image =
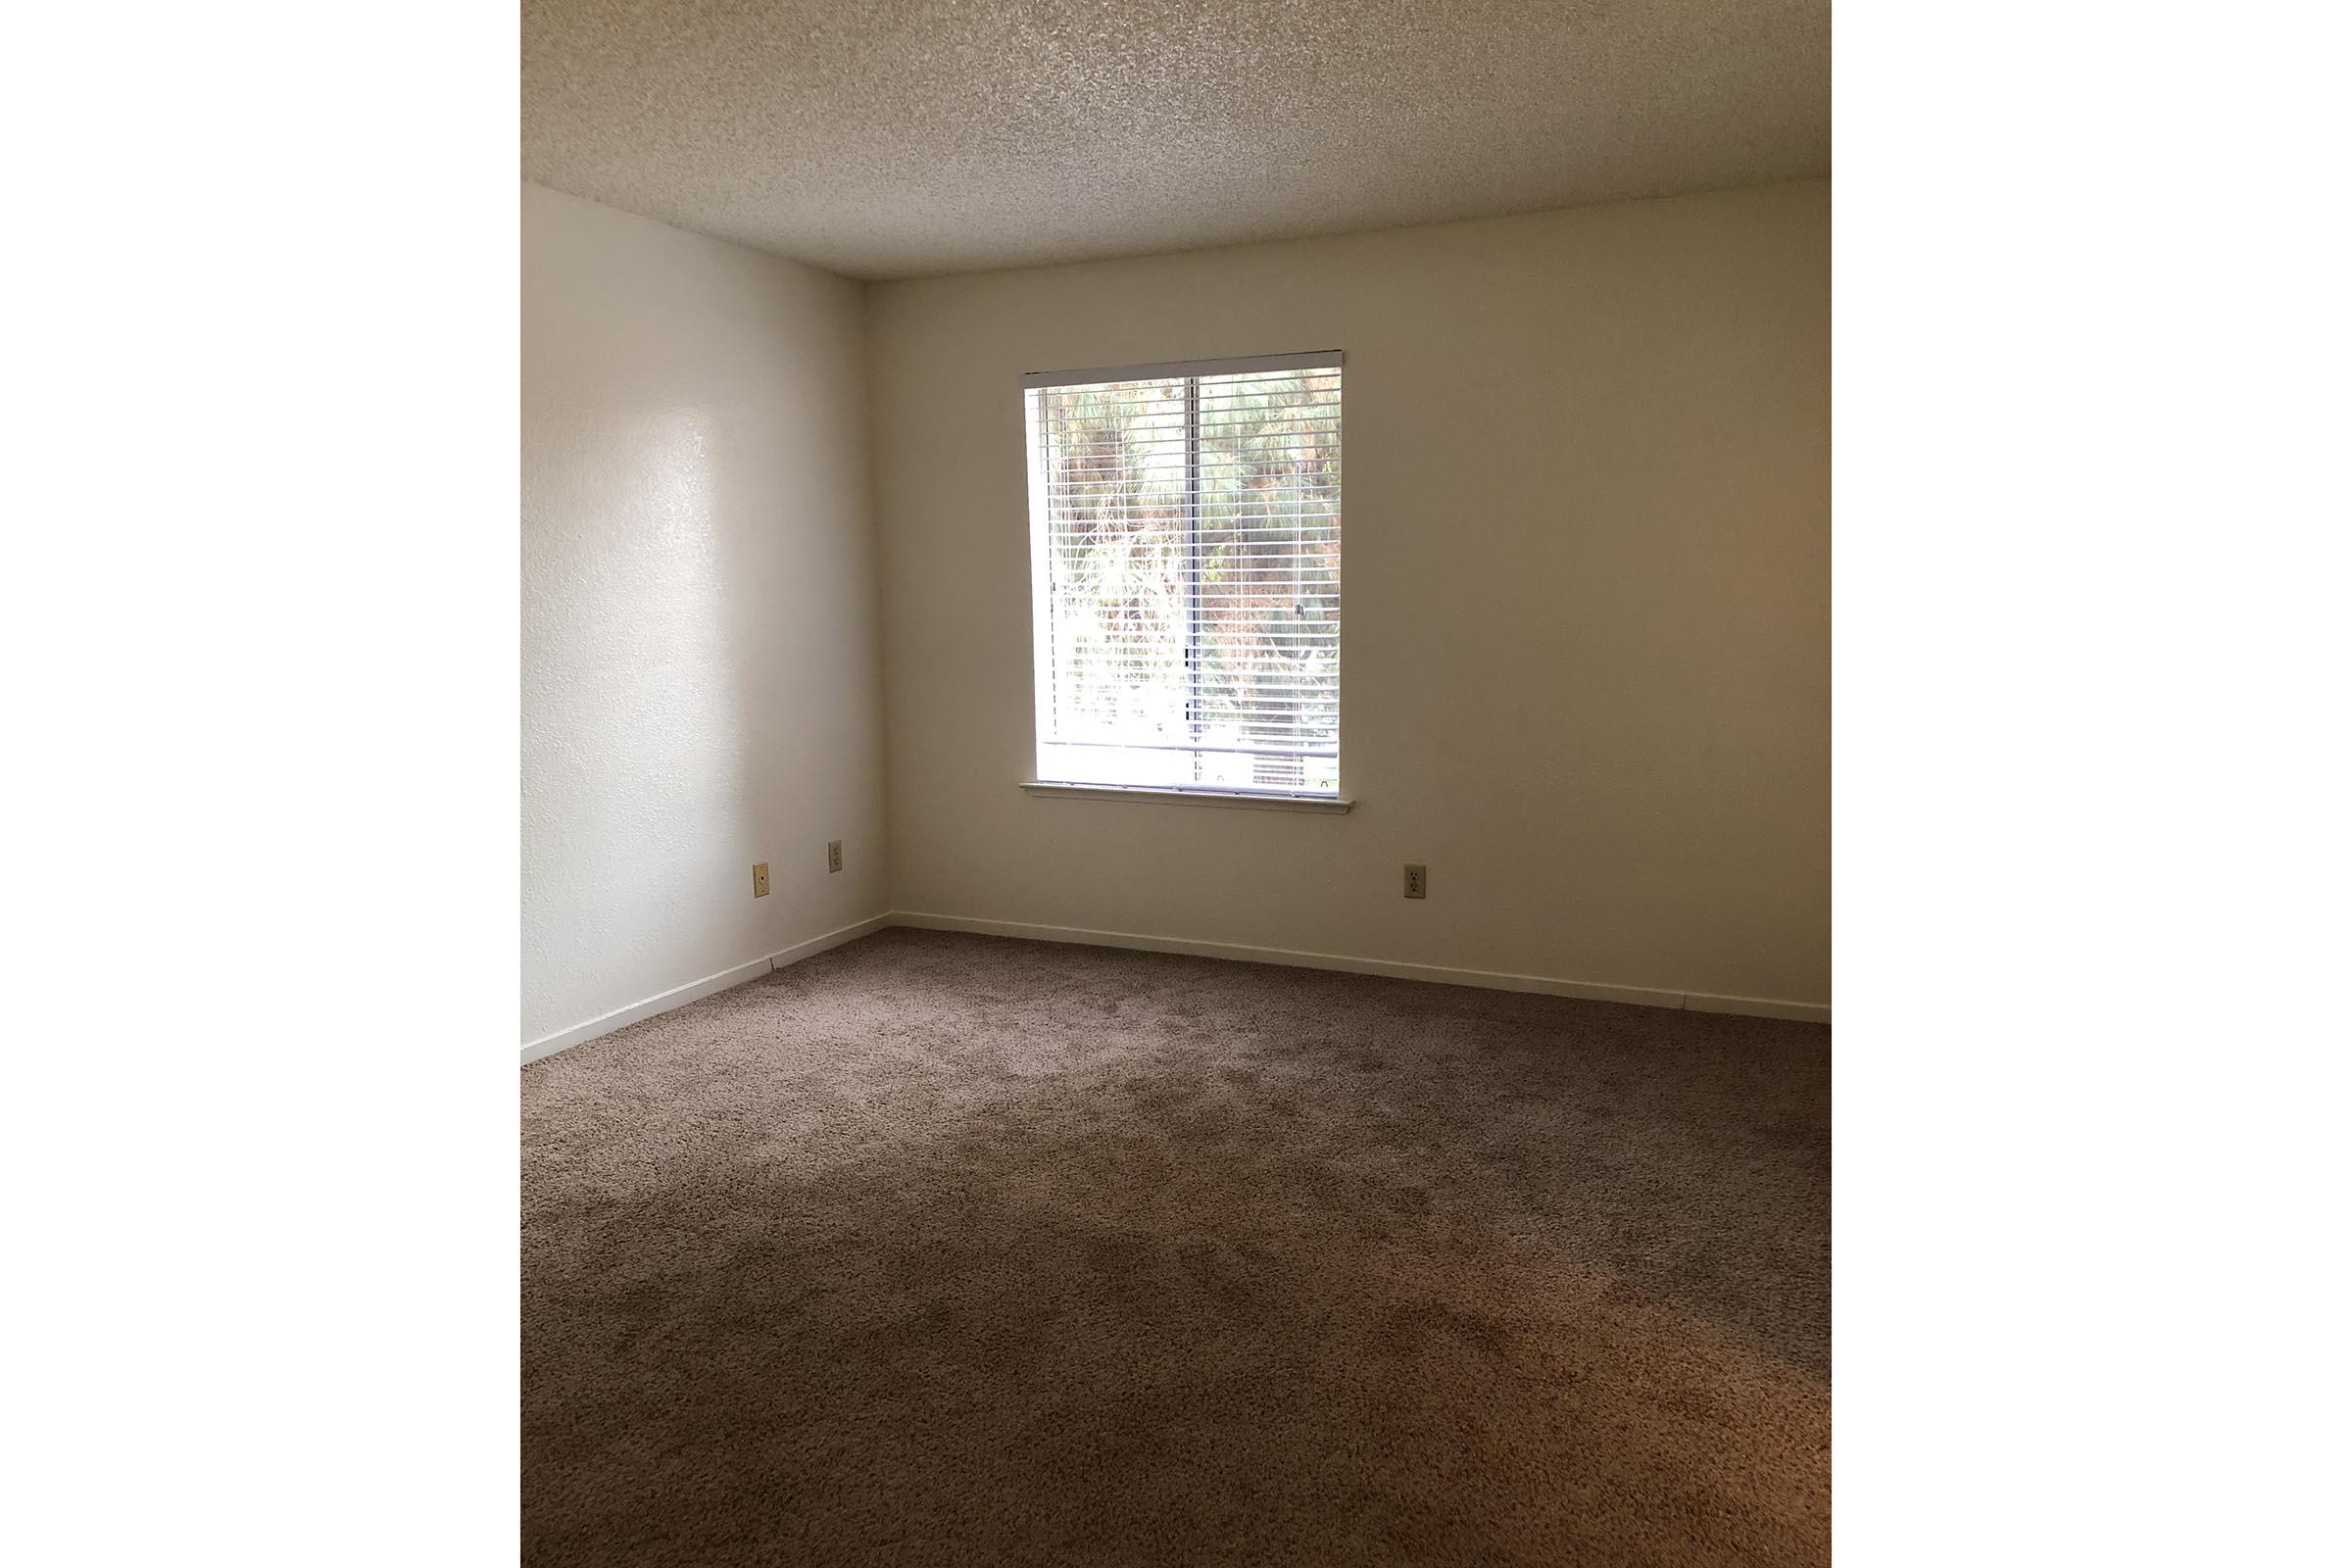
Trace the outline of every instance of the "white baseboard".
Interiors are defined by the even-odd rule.
[[[900,910],[891,912],[888,923],[915,928],[977,933],[1031,940],[1102,946],[1377,975],[1386,977],[1681,1009],[1827,1023],[1832,1015],[1830,1005],[1700,993],[1691,993],[1221,943]]]
[[[759,959],[696,980],[523,1045],[520,1049],[521,1064],[528,1064],[577,1045],[758,978],[878,930],[892,923],[892,916],[886,913],[823,934]]]
[[[1832,1018],[1830,1005],[1615,985],[1269,948],[901,910],[870,917],[752,961],[670,990],[524,1045],[520,1054],[525,1064],[739,985],[892,925],[1203,956],[1660,1007],[1826,1023]]]

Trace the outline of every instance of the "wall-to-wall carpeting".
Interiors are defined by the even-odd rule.
[[[1811,1563],[1827,1561],[1829,1523],[1829,1056],[1827,1028],[1146,954],[896,929],[523,1069],[523,1556],[529,1565],[1088,1563]]]

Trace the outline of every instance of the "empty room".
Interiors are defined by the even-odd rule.
[[[725,9],[536,0],[524,8],[522,252],[523,1548],[531,1564],[825,1562],[1819,1562],[1829,1525],[1829,217],[1826,9],[934,7]]]
[[[11,1562],[571,1568],[1375,1566],[2300,1566],[2345,1559],[2345,968],[2352,641],[2341,76],[2352,20],[2320,7],[1837,6],[1806,0],[557,0],[164,6],[12,13],[7,432],[7,1139]]]
[[[402,8],[129,4],[11,14],[6,654],[9,1480],[0,1561],[361,1568],[1148,1568],[2297,1565],[2344,1561],[2347,918],[2352,257],[2339,208],[2349,17],[2320,8],[1839,4],[1811,0],[420,0]]]

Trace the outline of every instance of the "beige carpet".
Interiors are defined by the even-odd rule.
[[[523,1070],[524,1559],[528,1564],[1822,1563],[1829,1539],[1829,1068],[1827,1028],[1122,952],[895,929]]]

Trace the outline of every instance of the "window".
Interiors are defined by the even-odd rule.
[[[1341,542],[1341,361],[1334,352],[1025,376],[1030,464],[1038,778],[1042,782],[1336,799],[1339,780]]]

